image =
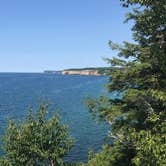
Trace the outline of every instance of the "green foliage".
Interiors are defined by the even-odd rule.
[[[17,124],[13,120],[9,121],[8,127],[4,139],[4,148],[5,154],[4,158],[1,158],[1,165],[12,166],[35,165],[33,166],[40,165],[62,165],[63,163],[62,158],[68,153],[71,148],[73,144],[73,139],[69,136],[67,131],[67,127],[60,122],[59,117],[57,113],[50,119],[48,121],[46,117],[47,113],[47,105],[41,105],[35,115],[30,112],[26,119],[25,123]]]
[[[90,100],[88,104],[91,110],[95,116],[108,121],[111,125],[111,132],[110,137],[115,140],[113,147],[110,147],[108,152],[105,148],[99,153],[95,155],[88,163],[88,165],[116,166],[121,165],[127,166],[131,165],[142,166],[162,166],[166,165],[166,87],[166,1],[162,0],[158,1],[154,0],[120,0],[125,8],[132,5],[133,11],[126,15],[126,22],[133,20],[134,24],[132,28],[134,44],[126,42],[121,46],[110,41],[109,43],[111,48],[119,51],[118,55],[115,58],[106,60],[115,68],[111,68],[109,73],[110,79],[108,86],[109,92],[119,91],[122,95],[121,98],[111,98],[102,97],[96,100]]]
[[[84,166],[118,166],[130,166],[131,164],[130,160],[134,155],[134,151],[123,144],[115,143],[113,147],[111,147],[108,145],[104,145],[102,151],[100,153],[94,154],[92,155],[91,153],[91,158],[90,158],[88,163],[83,165]],[[126,151],[130,152],[130,157],[126,152]]]
[[[137,155],[132,159],[134,164],[137,166],[145,166],[149,165],[149,166],[153,165],[158,166],[162,166],[166,165],[166,151],[165,153],[166,145],[166,133],[165,135],[166,127],[166,123],[162,123],[152,130],[141,130],[138,134],[137,132],[133,132],[132,135],[133,141],[135,145],[137,153]]]

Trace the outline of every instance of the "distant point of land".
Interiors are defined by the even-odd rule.
[[[49,70],[44,71],[44,73],[56,74],[69,75],[93,75],[97,76],[106,75],[108,71],[110,68],[108,67],[88,67],[86,68],[74,68],[62,70],[61,71]]]

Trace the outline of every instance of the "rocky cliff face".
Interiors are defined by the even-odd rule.
[[[63,73],[61,74],[68,75],[91,75],[100,76],[100,73],[99,75],[98,70],[65,70],[61,72]]]

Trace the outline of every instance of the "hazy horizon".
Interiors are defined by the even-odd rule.
[[[52,69],[45,69],[41,71],[0,71],[0,73],[44,73],[46,71],[60,71],[72,69],[77,69],[90,68],[97,68],[104,67],[108,67],[108,65],[106,66],[95,66],[83,67],[73,68],[75,67],[71,68],[57,69],[58,70]]]

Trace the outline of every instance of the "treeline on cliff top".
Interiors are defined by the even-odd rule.
[[[102,151],[96,154],[90,151],[88,163],[77,163],[74,165],[89,166],[166,166],[166,1],[162,0],[158,1],[154,0],[120,0],[124,8],[132,6],[132,11],[126,15],[126,22],[133,20],[134,24],[132,28],[133,37],[135,43],[124,42],[122,46],[109,41],[111,49],[119,51],[118,55],[107,61],[116,68],[108,74],[110,80],[107,86],[109,92],[119,91],[122,95],[121,98],[109,98],[103,95],[97,99],[92,99],[87,102],[90,110],[96,118],[110,123],[110,128],[109,137],[113,144],[104,145]],[[66,127],[59,120],[57,115],[48,121],[45,119],[46,107],[40,107],[39,111],[35,117],[31,113],[27,118],[26,123],[19,125],[12,121],[9,124],[4,139],[4,149],[5,153],[0,160],[0,164],[4,166],[42,165],[61,166],[70,163],[64,163],[62,158],[69,152],[73,144],[73,140],[68,133]],[[134,59],[128,62],[128,58]],[[119,68],[124,69],[119,71]]]

